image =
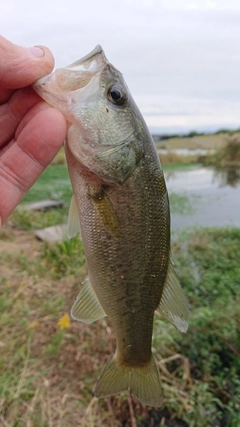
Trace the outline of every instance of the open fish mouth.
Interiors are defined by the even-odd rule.
[[[93,77],[102,72],[105,66],[109,63],[101,46],[97,45],[91,52],[79,60],[63,68],[56,69],[55,72],[41,78],[34,83],[33,87],[36,92],[48,102],[48,93],[51,92],[51,100],[50,104],[55,107],[59,107],[57,100],[63,102],[65,97],[65,93],[70,93],[85,87],[89,84]],[[55,105],[53,105],[53,95],[54,95],[56,99]]]

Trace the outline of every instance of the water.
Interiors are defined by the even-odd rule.
[[[160,156],[166,154],[167,154],[170,152],[181,156],[198,155],[205,155],[214,154],[216,150],[214,149],[210,149],[196,148],[192,149],[186,148],[180,148],[168,149],[158,148],[158,153]]]
[[[174,193],[188,198],[193,205],[193,210],[186,214],[178,214],[173,212],[171,215],[172,229],[178,229],[183,227],[196,226],[233,226],[240,227],[240,171],[232,169],[218,172],[211,168],[199,167],[176,171],[169,171],[165,172],[166,181],[169,194]]]

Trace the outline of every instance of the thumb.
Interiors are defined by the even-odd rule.
[[[54,66],[54,59],[52,54],[48,48],[44,47],[33,47],[27,48],[13,44],[2,36],[0,36],[0,88],[9,89],[15,89],[24,87],[32,84],[33,82],[51,72]]]

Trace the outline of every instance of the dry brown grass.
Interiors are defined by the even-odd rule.
[[[63,145],[55,157],[52,162],[52,165],[66,165],[66,160],[65,153]]]
[[[199,158],[199,155],[194,154],[184,155],[179,155],[170,150],[166,150],[166,153],[161,153],[159,156],[160,160],[162,164],[176,164],[183,165],[191,163],[197,163]]]
[[[227,137],[225,133],[216,135],[210,134],[200,135],[202,136],[196,136],[189,138],[182,137],[170,138],[161,142],[156,144],[158,149],[163,146],[167,149],[178,149],[182,148],[195,149],[200,148],[204,149],[219,148],[225,145]]]

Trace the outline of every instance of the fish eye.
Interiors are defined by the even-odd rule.
[[[113,103],[117,105],[122,105],[125,103],[126,99],[126,95],[120,88],[116,86],[113,86],[109,88],[108,93],[108,99]]]

